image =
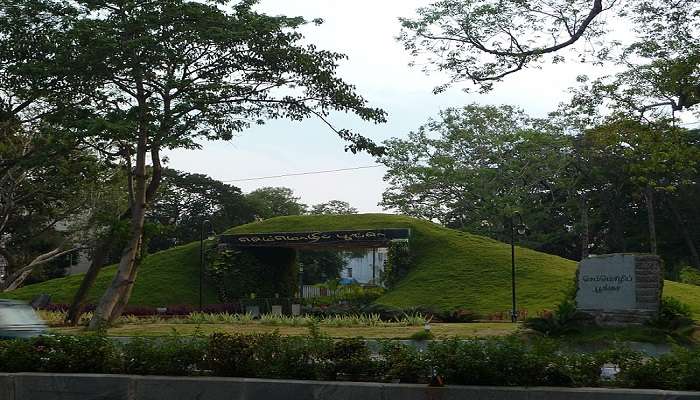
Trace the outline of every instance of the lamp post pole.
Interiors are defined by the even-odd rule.
[[[204,274],[205,262],[204,239],[204,229],[205,225],[209,224],[210,231],[213,231],[213,226],[209,220],[202,220],[200,228],[200,257],[199,280],[199,312],[202,312],[203,306],[203,286]]]
[[[299,299],[303,299],[304,298],[303,287],[304,289],[303,276],[304,270],[303,265],[300,265],[299,268]]]
[[[516,299],[516,292],[515,269],[515,233],[514,218],[514,214],[510,216],[511,242],[511,261],[512,266],[511,270],[512,286],[512,306],[511,319],[514,324],[517,320]]]
[[[518,319],[518,314],[516,306],[516,280],[515,257],[515,241],[516,233],[520,235],[525,235],[529,232],[528,228],[524,223],[521,215],[518,211],[511,213],[510,220],[510,225],[511,263],[511,274],[512,296],[512,308],[511,319],[514,324]],[[518,218],[518,224],[515,223],[516,217]]]

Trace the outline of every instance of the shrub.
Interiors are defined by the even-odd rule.
[[[563,352],[555,341],[542,339],[527,343],[515,337],[465,340],[455,339],[429,343],[427,351],[395,342],[383,341],[377,354],[373,354],[362,339],[348,339],[335,342],[319,333],[316,325],[312,325],[310,335],[306,337],[283,337],[277,334],[239,335],[215,334],[208,338],[173,337],[154,339],[137,338],[126,344],[118,344],[101,335],[44,337],[27,340],[0,341],[0,372],[113,373],[171,375],[205,375],[284,379],[342,379],[428,383],[433,369],[450,384],[509,386],[601,386],[601,366],[608,364],[620,369],[615,378],[604,382],[606,386],[679,390],[700,390],[700,348],[674,348],[671,353],[655,358],[622,347],[602,352],[585,354]]]
[[[384,286],[388,288],[392,288],[408,274],[413,262],[411,253],[407,242],[392,242],[389,247],[386,260],[384,266],[384,270],[381,275],[381,280]]]
[[[421,330],[411,335],[409,339],[419,341],[431,340],[435,337],[434,336],[432,332],[424,330]]]
[[[121,370],[125,373],[143,375],[168,375],[177,376],[197,374],[201,367],[205,355],[206,341],[196,335],[192,337],[181,337],[176,335],[158,340],[139,338],[134,338],[122,347],[123,352]]]
[[[384,294],[385,289],[380,287],[363,287],[359,285],[352,285],[337,289],[336,296],[332,296],[332,299],[338,301],[345,301],[350,303],[355,306],[359,307],[366,306],[372,303]]]
[[[693,321],[692,316],[692,311],[688,305],[672,297],[664,297],[661,302],[658,317],[650,323],[653,326],[662,329],[671,330],[675,330],[681,327],[691,325]]]
[[[427,382],[430,375],[430,362],[425,353],[413,346],[392,342],[384,342],[379,353],[383,360],[383,369],[385,379],[394,380],[398,380],[403,383],[422,383]]]
[[[376,375],[379,366],[376,361],[372,359],[372,355],[364,340],[360,338],[352,338],[348,339],[344,339],[334,343],[326,355],[332,367],[329,375],[325,376],[329,379],[334,380],[341,376],[353,380],[367,380],[367,377],[372,377]]]
[[[689,284],[700,286],[700,271],[692,267],[686,266],[681,269],[679,274],[680,282],[684,283]]]
[[[568,299],[560,303],[554,312],[543,312],[540,316],[526,319],[525,324],[526,327],[549,336],[558,336],[575,331],[578,327],[577,313],[575,301]]]
[[[298,279],[297,275],[296,252],[292,249],[281,248],[269,249],[250,248],[246,249],[228,249],[217,251],[213,247],[208,251],[212,254],[206,258],[211,262],[206,267],[206,273],[211,282],[216,288],[221,301],[226,302],[247,297],[253,294],[262,298],[273,298],[277,295],[284,297],[291,297],[296,292]]]
[[[215,375],[225,376],[300,379],[319,379],[326,366],[327,357],[322,356],[328,352],[330,339],[316,336],[309,339],[300,337],[282,337],[277,332],[270,334],[240,335],[216,334],[212,335],[208,344],[207,354],[208,366]]]
[[[0,343],[0,371],[7,372],[51,372],[74,373],[110,373],[118,370],[118,363],[119,355],[115,344],[109,339],[100,335],[88,335],[84,336],[46,336],[25,340],[17,340]]]
[[[541,384],[551,386],[595,387],[600,385],[601,375],[601,369],[605,363],[605,358],[596,354],[578,353],[563,353],[553,349],[546,349],[546,347],[540,351],[551,351],[552,357],[550,361],[544,368]]]

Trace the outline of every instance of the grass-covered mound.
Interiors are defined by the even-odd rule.
[[[231,229],[226,233],[240,233],[389,228],[411,228],[410,246],[414,267],[407,277],[394,289],[378,300],[380,304],[399,308],[420,306],[446,310],[467,309],[482,315],[510,310],[510,245],[486,238],[453,230],[425,221],[403,216],[376,214],[362,214],[341,216],[297,216],[276,218]],[[565,289],[572,285],[576,264],[562,258],[524,249],[518,248],[516,253],[518,264],[519,306],[532,312],[553,307],[562,297]]]
[[[197,305],[199,300],[199,242],[177,247],[147,256],[140,268],[130,302],[131,306],[155,306],[188,304]],[[83,278],[83,273],[23,287],[12,292],[0,294],[0,297],[17,299],[29,301],[39,294],[51,294],[53,303],[70,303]],[[93,288],[89,294],[88,302],[96,303],[112,279],[116,271],[116,266],[109,266],[102,270]],[[217,303],[216,293],[205,285],[204,300],[208,303]]]
[[[249,233],[342,230],[386,228],[411,228],[410,244],[414,265],[407,277],[377,301],[383,305],[402,308],[422,306],[445,310],[465,309],[484,315],[504,312],[510,309],[510,245],[490,239],[453,230],[425,221],[403,216],[379,214],[362,214],[339,216],[304,216],[282,217],[232,228],[226,233]],[[143,305],[196,304],[198,300],[198,242],[151,255],[143,262],[130,305]],[[516,248],[518,308],[527,310],[532,315],[541,310],[553,308],[573,284],[576,266],[573,261],[523,248]],[[54,302],[68,302],[80,283],[82,276],[78,275],[21,288],[4,296],[28,300],[40,293],[52,294]],[[674,297],[690,305],[696,318],[700,318],[700,287],[666,281],[665,295]],[[114,272],[114,266],[103,271],[91,296],[93,300],[103,291]],[[209,290],[205,293],[207,302],[216,302],[215,294]]]

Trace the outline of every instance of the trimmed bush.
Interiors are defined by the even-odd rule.
[[[122,347],[121,359],[122,359],[121,369],[122,373],[141,375],[159,375],[178,376],[197,375],[203,359],[205,358],[206,342],[205,338],[195,336],[187,338],[176,336],[154,340],[135,337]]]
[[[428,383],[434,370],[449,385],[538,386],[592,387],[599,386],[685,390],[700,390],[700,349],[675,348],[671,353],[655,358],[623,348],[595,353],[567,353],[553,341],[524,342],[516,337],[432,342],[425,351],[395,342],[384,341],[377,353],[373,353],[362,339],[332,340],[312,329],[309,337],[284,337],[277,334],[239,335],[217,334],[208,337],[136,339],[124,345],[102,336],[60,336],[0,342],[0,372],[99,373],[158,375],[198,375],[310,380],[343,380],[416,383]],[[613,378],[601,381],[601,369],[605,364],[617,367],[620,372]]]
[[[661,302],[658,318],[651,322],[652,326],[662,329],[671,330],[675,330],[684,326],[688,326],[693,323],[691,307],[672,297],[664,297]]]

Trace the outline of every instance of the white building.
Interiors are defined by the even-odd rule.
[[[381,285],[381,275],[384,270],[384,264],[387,258],[388,248],[379,248],[377,249],[368,249],[361,257],[353,258],[349,258],[348,265],[341,271],[341,278],[345,278],[354,280],[361,284],[372,284]]]

